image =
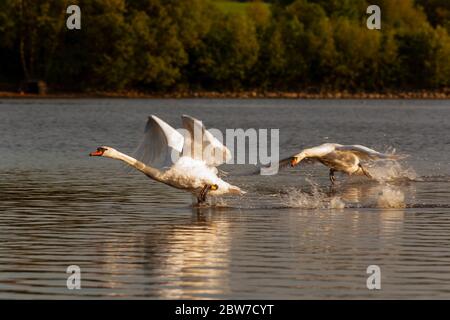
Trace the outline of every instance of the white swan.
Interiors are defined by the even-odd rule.
[[[201,121],[185,115],[181,117],[184,129],[184,136],[158,117],[151,115],[148,120],[145,131],[145,135],[135,153],[134,158],[107,146],[100,147],[94,152],[90,153],[90,156],[102,156],[120,160],[142,172],[150,178],[176,188],[191,192],[197,197],[198,203],[204,202],[208,193],[214,196],[229,194],[236,194],[241,195],[245,193],[241,189],[226,182],[217,175],[218,171],[216,167],[229,159],[231,155],[230,151],[209,132],[205,128]]]
[[[329,175],[331,183],[334,184],[335,180],[334,172],[342,172],[351,175],[364,175],[370,178],[372,178],[368,171],[362,165],[362,161],[383,159],[396,160],[403,158],[403,156],[381,153],[361,145],[343,145],[332,143],[326,143],[319,146],[306,149],[303,150],[299,153],[280,161],[279,163],[279,167],[294,166],[298,165],[301,161],[306,161],[310,160],[319,162],[330,168]]]

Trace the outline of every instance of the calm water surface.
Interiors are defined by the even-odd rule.
[[[0,100],[0,298],[195,298],[283,298],[292,299],[315,298],[450,298],[450,101],[357,101],[237,100]],[[251,174],[255,167],[226,165],[222,168],[230,174],[226,179],[248,191],[244,197],[224,198],[206,208],[193,208],[189,194],[151,181],[137,172],[127,172],[121,164],[111,159],[89,158],[88,153],[100,145],[109,145],[130,154],[139,141],[148,115],[155,114],[176,127],[180,127],[180,115],[185,113],[202,119],[207,126],[217,128],[280,128],[281,157],[324,142],[366,145],[381,151],[396,148],[398,152],[409,154],[399,167],[383,169],[382,173],[402,177],[393,183],[382,183],[338,176],[339,183],[334,190],[329,189],[328,172],[324,166],[307,165],[284,171],[272,178]],[[366,288],[366,268],[373,263],[381,267],[383,289],[373,292]],[[82,289],[74,292],[66,288],[66,267],[74,264],[80,266],[82,273]]]

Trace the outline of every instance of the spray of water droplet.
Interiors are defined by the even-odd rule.
[[[288,194],[283,199],[284,204],[288,207],[294,208],[315,209],[341,209],[345,208],[345,202],[339,197],[334,197],[330,198],[326,193],[320,190],[318,184],[308,178],[304,179],[310,184],[311,190],[310,192],[306,192],[302,190],[295,189],[289,190]]]
[[[332,209],[344,209],[345,207],[345,203],[341,198],[337,197],[332,197],[329,203],[329,208]]]
[[[413,168],[409,167],[405,168],[397,161],[389,160],[381,160],[371,163],[367,168],[367,169],[372,178],[382,183],[387,182],[391,182],[401,180],[408,180],[412,181],[417,179],[417,175]]]
[[[377,203],[377,207],[382,208],[403,208],[406,206],[405,203],[405,196],[403,192],[398,188],[392,186],[386,185],[385,184],[378,194]]]

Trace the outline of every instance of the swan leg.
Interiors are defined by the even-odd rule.
[[[217,190],[218,188],[218,186],[216,184],[212,185],[206,184],[202,189],[198,197],[197,198],[199,204],[200,204],[206,201],[206,197],[209,191],[212,190]]]
[[[197,198],[198,204],[200,204],[206,201],[206,195],[208,191],[209,185],[205,185],[200,192],[200,193]]]
[[[334,174],[336,170],[332,169],[330,169],[329,174],[329,178],[331,182],[332,186],[333,184],[334,186],[336,179]]]
[[[328,193],[328,197],[333,197],[335,196],[337,192],[334,184],[332,184],[329,186]]]
[[[373,179],[373,177],[369,174],[367,170],[365,170],[363,166],[360,164],[358,164],[359,167],[362,171],[364,175],[370,179]]]

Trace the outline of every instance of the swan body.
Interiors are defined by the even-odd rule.
[[[281,167],[285,167],[289,165],[293,167],[304,161],[317,161],[330,168],[330,179],[333,184],[335,181],[334,172],[341,172],[350,175],[364,175],[370,178],[373,178],[363,166],[362,162],[364,161],[384,159],[393,160],[397,160],[401,158],[401,156],[381,153],[367,147],[360,145],[344,145],[333,143],[326,143],[319,146],[305,149],[294,155],[280,161],[279,166]]]
[[[201,190],[206,185],[216,185],[217,189],[208,191],[210,192],[208,193],[215,196],[229,194],[242,194],[242,191],[238,188],[226,182],[217,175],[217,169],[214,167],[209,167],[203,161],[190,158],[191,157],[183,156],[168,170],[162,174],[161,179],[171,186],[181,189],[196,190]]]
[[[99,147],[91,156],[101,156],[119,160],[140,171],[152,179],[176,188],[188,191],[195,195],[199,203],[204,202],[208,193],[214,196],[229,194],[241,195],[245,193],[241,189],[226,182],[218,176],[218,171],[216,167],[226,161],[231,155],[229,150],[209,133],[200,120],[187,116],[182,117],[184,128],[185,126],[184,136],[162,120],[153,115],[148,118],[144,137],[136,151],[134,157],[125,154],[113,148],[106,146]]]

